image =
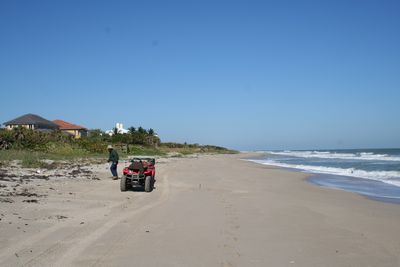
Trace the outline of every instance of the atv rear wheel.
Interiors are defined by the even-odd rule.
[[[150,176],[146,176],[145,180],[145,184],[144,188],[145,192],[151,192],[152,190],[152,177]]]
[[[121,192],[123,192],[127,190],[127,179],[126,175],[124,175],[121,177],[120,184],[120,188]]]

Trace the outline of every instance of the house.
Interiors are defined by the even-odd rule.
[[[59,128],[62,132],[72,136],[78,139],[79,138],[84,137],[88,135],[88,129],[84,127],[77,125],[61,120],[54,120],[53,122],[59,126]]]
[[[26,114],[17,118],[4,123],[7,129],[11,130],[11,129],[19,127],[23,127],[29,129],[41,131],[51,131],[58,130],[59,126],[51,121],[45,119],[37,115],[33,114]]]
[[[115,133],[115,131],[116,129],[117,133],[121,134],[125,134],[129,133],[129,130],[123,128],[123,124],[121,123],[116,123],[116,125],[114,129],[114,130],[107,130],[105,133],[111,136]]]

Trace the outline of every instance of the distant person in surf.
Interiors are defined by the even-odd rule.
[[[112,162],[111,163],[110,169],[112,174],[112,178],[113,180],[117,180],[118,178],[117,167],[119,159],[119,156],[116,150],[110,145],[109,144],[107,148],[109,152],[109,157],[108,162]]]

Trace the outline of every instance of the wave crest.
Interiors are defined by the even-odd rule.
[[[281,163],[276,162],[272,160],[248,160],[250,161],[266,165],[270,165],[287,168],[298,169],[308,172],[313,173],[319,173],[336,175],[353,177],[379,181],[396,186],[400,187],[400,171],[369,171],[361,170],[353,168],[346,168],[324,167],[320,166],[300,165]]]
[[[334,159],[357,160],[370,160],[370,161],[374,160],[383,161],[400,161],[400,156],[392,156],[385,154],[375,154],[371,152],[351,153],[343,153],[324,151],[285,151],[281,152],[271,151],[267,151],[268,154],[286,156],[304,158],[313,158]]]

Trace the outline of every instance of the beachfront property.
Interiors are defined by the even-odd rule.
[[[82,137],[86,137],[88,134],[88,129],[82,126],[70,123],[63,120],[57,119],[59,120],[53,120],[53,122],[59,126],[60,131],[66,134],[74,137],[74,138],[78,139]]]
[[[21,127],[34,130],[41,131],[54,131],[59,129],[59,126],[53,122],[43,118],[43,117],[33,114],[26,114],[9,121],[4,123],[6,127],[6,129],[11,130],[11,129]]]
[[[116,123],[116,125],[114,129],[112,130],[107,130],[105,133],[111,136],[113,135],[115,130],[117,131],[117,133],[121,134],[125,134],[129,133],[129,130],[123,128],[123,124],[121,123]]]

